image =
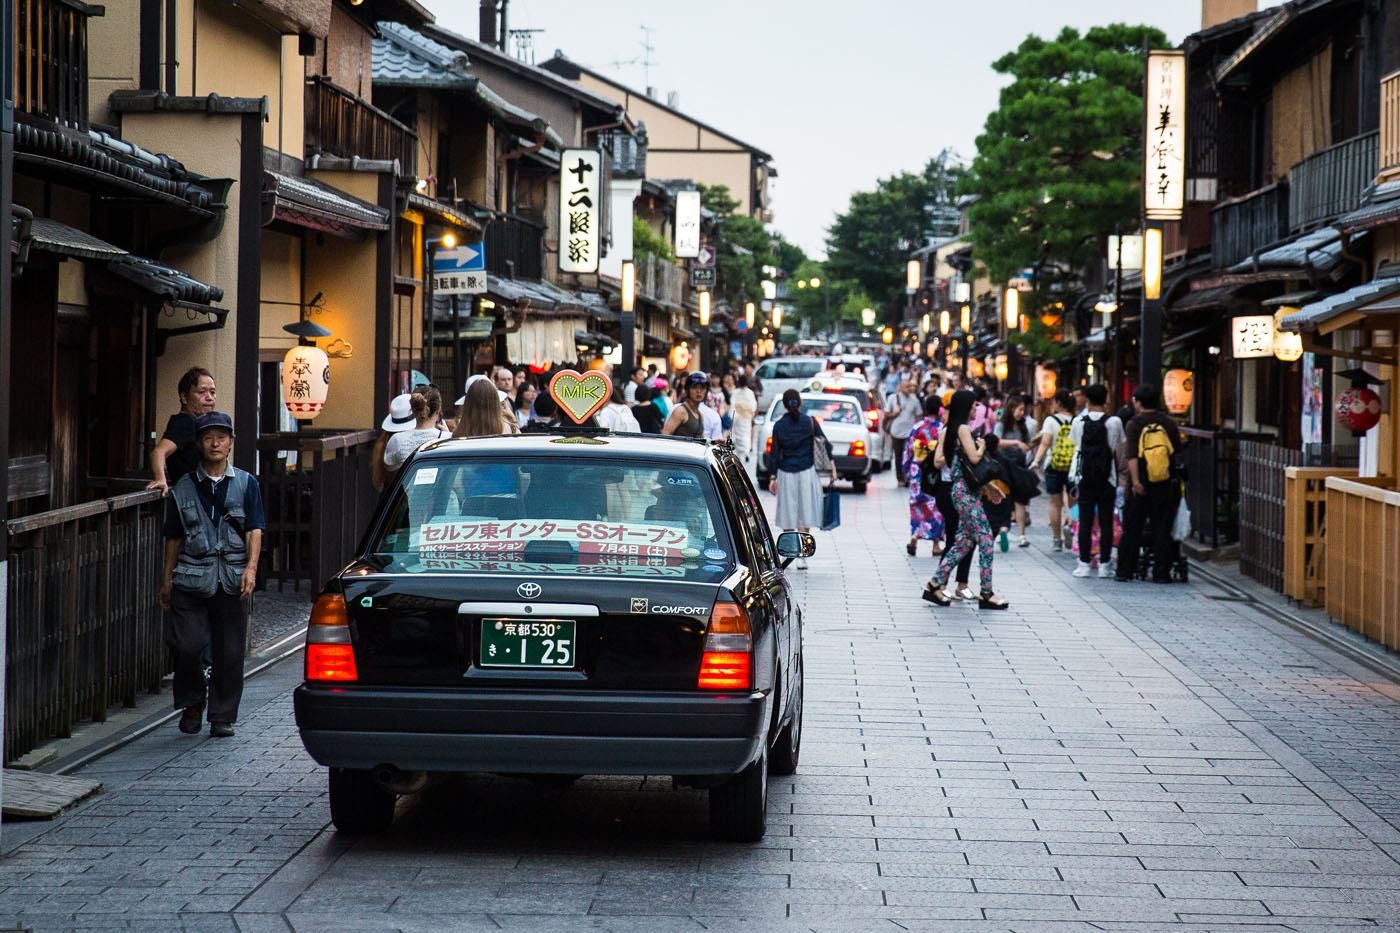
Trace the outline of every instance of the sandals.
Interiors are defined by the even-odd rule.
[[[917,550],[917,539],[911,539],[906,546],[906,553],[911,556],[916,556]]]
[[[1006,610],[1009,606],[1009,602],[1003,599],[998,598],[993,591],[987,590],[982,590],[978,597],[979,608],[987,610]]]
[[[921,599],[945,608],[951,606],[954,602],[943,591],[942,587],[936,586],[931,580],[924,588]]]

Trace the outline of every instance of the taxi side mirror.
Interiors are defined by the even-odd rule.
[[[791,531],[781,532],[777,539],[776,545],[778,553],[783,559],[782,567],[786,568],[794,559],[810,557],[816,552],[816,542],[814,536],[810,533]]]

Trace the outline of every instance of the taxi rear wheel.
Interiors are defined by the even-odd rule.
[[[331,767],[329,771],[329,796],[332,821],[338,831],[353,834],[371,834],[385,832],[392,823],[397,796],[375,783],[372,771]]]
[[[803,676],[800,656],[797,668],[797,689],[792,701],[792,710],[788,723],[779,733],[774,745],[768,768],[772,774],[783,776],[791,775],[797,772],[800,754],[803,701]]]
[[[766,744],[759,760],[721,784],[709,789],[710,826],[711,834],[717,839],[736,842],[753,842],[762,839],[766,831],[766,806],[768,758]]]

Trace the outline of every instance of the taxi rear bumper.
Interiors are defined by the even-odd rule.
[[[766,735],[769,695],[763,692],[732,695],[636,694],[583,695],[566,693],[528,694],[499,691],[398,690],[389,688],[302,685],[293,693],[296,720],[304,746],[320,765],[364,770],[386,765],[406,771],[715,776],[737,773],[759,758]]]

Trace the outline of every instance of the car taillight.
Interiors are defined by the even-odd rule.
[[[872,408],[865,411],[867,427],[870,432],[877,432],[879,428],[880,418],[880,412],[878,408]]]
[[[324,594],[315,601],[308,626],[305,665],[305,679],[309,681],[332,682],[353,682],[357,680],[357,671],[348,623],[348,610],[343,596],[339,594]]]
[[[697,681],[697,688],[709,690],[749,690],[752,685],[752,635],[749,617],[741,607],[733,603],[717,603],[712,611]]]
[[[772,449],[772,439],[771,435],[765,440],[765,449],[764,451],[765,455],[771,455]]]
[[[866,443],[863,441],[854,441],[850,444],[849,451],[849,456],[864,456],[866,453]]]

